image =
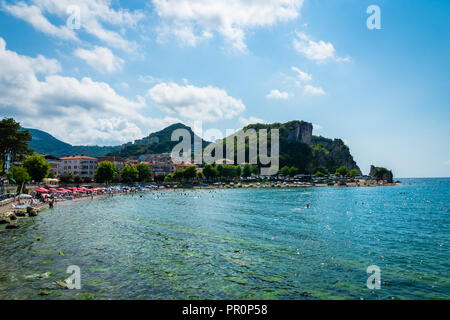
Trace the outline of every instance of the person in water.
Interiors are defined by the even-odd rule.
[[[306,207],[307,208],[309,208],[310,204],[310,202],[307,202]]]

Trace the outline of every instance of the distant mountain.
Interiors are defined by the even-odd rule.
[[[165,128],[157,132],[155,132],[144,138],[140,140],[136,140],[135,143],[128,143],[124,145],[118,150],[116,149],[107,155],[111,155],[123,157],[136,156],[144,154],[170,153],[175,145],[179,144],[179,141],[171,141],[171,136],[173,131],[179,129],[186,129],[190,134],[192,138],[191,143],[192,145],[194,142],[194,136],[199,138],[192,130],[191,128],[181,123],[176,123]],[[202,140],[202,146],[203,148],[210,143],[206,141]]]
[[[60,140],[59,140],[46,132],[36,129],[32,129],[24,128],[21,130],[29,130],[32,139],[29,143],[29,147],[37,153],[45,155],[49,154],[57,157],[61,157],[69,155],[76,155],[83,154],[88,156],[97,157],[102,156],[120,147],[102,146],[73,146]]]

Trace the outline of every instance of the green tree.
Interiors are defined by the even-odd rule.
[[[79,183],[83,182],[83,178],[79,175],[76,175],[74,178],[74,182],[77,183]]]
[[[182,181],[184,178],[184,170],[178,169],[173,173],[173,180],[178,181]]]
[[[32,180],[26,169],[22,167],[16,166],[12,166],[9,170],[7,175],[9,179],[14,180],[19,186],[28,182]]]
[[[235,168],[235,175],[236,177],[240,177],[242,172],[242,170],[240,166],[238,165],[236,165]]]
[[[42,156],[36,153],[34,153],[34,154],[26,158],[23,162],[23,166],[31,177],[31,179],[37,182],[41,182],[47,175],[49,171],[50,167],[50,163]]]
[[[206,177],[204,175],[203,172],[197,172],[197,179],[201,181],[202,180]]]
[[[254,164],[253,166],[252,164],[252,173],[256,175],[259,175],[260,173],[260,169],[258,165]]]
[[[136,167],[128,164],[124,166],[124,167],[121,171],[120,175],[121,175],[123,181],[128,182],[134,182],[138,180],[139,174],[139,173]]]
[[[251,176],[252,172],[252,169],[250,165],[248,164],[246,164],[243,169],[243,177],[247,177]]]
[[[299,170],[299,169],[294,166],[292,166],[291,168],[290,166],[288,173],[290,177],[293,177],[298,174]]]
[[[196,167],[194,166],[189,166],[184,169],[184,178],[188,180],[191,180],[195,178],[196,176]]]
[[[210,164],[205,164],[203,168],[203,173],[206,178],[206,179],[211,180],[211,179],[215,179],[218,175],[219,174],[216,168],[215,168]]]
[[[218,172],[218,177],[225,177],[224,172],[224,165],[222,164],[220,164],[216,166],[216,168]]]
[[[329,174],[329,171],[325,166],[321,165],[322,166],[317,167],[316,171],[319,171],[325,175]]]
[[[64,183],[73,183],[74,181],[74,177],[72,172],[69,172],[60,176],[60,181]]]
[[[346,166],[341,166],[336,170],[335,175],[337,176],[341,176],[341,177],[345,176],[349,176],[350,171],[349,170]]]
[[[2,162],[1,172],[0,174],[4,174],[6,170],[6,166],[9,156],[12,161],[18,161],[22,160],[25,156],[31,154],[31,151],[28,147],[28,143],[32,138],[28,130],[20,131],[20,123],[16,122],[13,118],[4,118],[0,123],[0,158]]]
[[[316,171],[316,173],[314,175],[317,177],[323,177],[326,175],[324,173],[320,171]]]
[[[102,161],[98,166],[94,175],[94,178],[96,182],[101,183],[109,183],[113,181],[118,172],[118,170],[115,164],[111,162],[107,161]]]
[[[174,175],[171,173],[170,173],[166,175],[164,179],[165,182],[172,182],[174,179]]]
[[[351,171],[350,169],[349,175],[353,178],[359,175],[359,171],[356,169],[352,169]]]
[[[48,178],[52,179],[56,177],[55,173],[53,171],[49,171],[47,175],[47,179]]]
[[[139,182],[147,182],[152,180],[153,173],[151,167],[147,164],[139,163],[136,167],[138,171],[138,178]]]
[[[283,167],[279,170],[279,174],[283,176],[288,176],[289,174],[290,168],[289,166],[285,166]]]

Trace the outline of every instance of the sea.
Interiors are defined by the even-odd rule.
[[[169,190],[119,195],[91,200],[58,202],[52,210],[43,210],[38,217],[22,219],[18,230],[7,230],[0,225],[0,299],[322,299],[381,300],[404,299],[450,299],[450,178],[400,179],[400,185],[387,187],[310,187],[300,188]],[[64,287],[64,281],[70,277],[71,289]],[[80,288],[73,288],[78,281]]]

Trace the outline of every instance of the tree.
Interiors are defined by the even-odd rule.
[[[118,170],[115,164],[111,162],[107,161],[102,161],[98,166],[94,175],[94,178],[96,182],[101,183],[108,183],[113,181],[118,172]]]
[[[69,172],[60,176],[60,181],[64,183],[73,183],[74,181],[73,173],[71,172]]]
[[[74,178],[74,182],[76,183],[80,183],[84,181],[83,180],[81,176],[80,175],[76,175]]]
[[[252,174],[258,175],[260,174],[260,170],[258,166],[258,164],[257,166],[256,164],[252,166]]]
[[[178,181],[179,181],[183,180],[184,176],[184,170],[178,169],[173,173],[173,180]]]
[[[30,181],[31,181],[31,178],[26,169],[22,167],[16,166],[12,166],[9,170],[7,175],[9,179],[14,181],[19,185],[21,185]]]
[[[152,180],[153,173],[151,167],[147,164],[141,163],[137,165],[136,168],[138,171],[138,178],[139,182],[147,182]]]
[[[49,171],[47,175],[47,178],[54,179],[52,178],[56,178],[56,176],[54,172],[53,171]]]
[[[204,177],[203,173],[199,171],[198,173],[197,171],[197,179],[199,180],[203,180],[204,178]]]
[[[252,170],[251,166],[249,164],[245,164],[247,165],[244,165],[243,172],[243,177],[247,177],[251,176]]]
[[[196,177],[196,167],[194,166],[189,166],[184,169],[184,178],[188,180],[191,180]]]
[[[170,173],[166,175],[164,179],[165,182],[170,182],[174,180],[174,177],[172,173]]]
[[[240,166],[238,165],[236,165],[235,168],[235,176],[239,178],[241,176],[242,170]]]
[[[349,175],[353,178],[359,175],[359,171],[356,169],[352,169],[351,171],[350,169]]]
[[[319,171],[325,175],[329,175],[330,172],[329,171],[325,166],[321,165],[322,166],[318,166],[316,169],[316,171]]]
[[[128,164],[126,165],[125,165],[120,174],[121,174],[122,180],[126,182],[133,182],[137,181],[139,176],[139,172],[136,167]]]
[[[280,175],[284,176],[288,176],[289,174],[290,167],[286,166],[284,166],[284,168],[283,166],[279,172]]]
[[[36,182],[41,182],[47,175],[49,171],[50,167],[50,163],[42,156],[36,153],[34,153],[34,154],[26,158],[23,162],[23,166],[31,177],[31,179],[35,181]]]
[[[205,179],[210,180],[215,178],[218,176],[218,172],[216,168],[215,168],[210,164],[205,164],[203,168],[203,175],[207,178]]]
[[[314,175],[317,177],[323,177],[326,175],[324,173],[320,171],[316,171],[316,173]]]
[[[335,175],[338,176],[342,176],[340,177],[347,176],[349,175],[349,169],[345,166],[340,166],[336,171]]]
[[[28,130],[20,131],[20,123],[16,122],[13,118],[4,118],[0,123],[0,158],[2,162],[1,173],[4,174],[6,170],[6,166],[9,157],[13,161],[19,161],[23,159],[27,155],[31,154],[31,151],[28,147],[28,142],[32,140],[32,138]]]
[[[291,168],[290,166],[288,173],[290,177],[292,177],[298,174],[299,170],[299,169],[293,166]]]

